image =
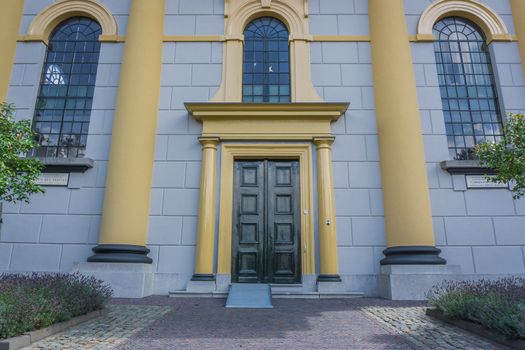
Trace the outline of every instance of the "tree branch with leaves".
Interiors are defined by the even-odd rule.
[[[504,126],[504,135],[500,142],[479,144],[476,148],[476,154],[479,158],[482,165],[489,167],[495,170],[497,174],[490,180],[500,183],[511,183],[514,198],[518,199],[525,195],[525,116],[521,114],[510,114]]]
[[[27,120],[15,121],[13,115],[14,110],[12,104],[0,103],[0,201],[15,202],[20,201],[29,202],[31,194],[43,193],[44,189],[35,183],[43,168],[43,163],[37,159],[24,157],[27,153],[37,146],[34,133],[31,127],[31,121]]]

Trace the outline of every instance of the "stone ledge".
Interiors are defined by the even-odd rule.
[[[38,159],[44,164],[44,168],[43,172],[64,173],[82,173],[94,167],[94,160],[90,158],[67,158],[35,157]]]
[[[481,165],[478,160],[447,160],[440,163],[442,169],[448,172],[452,175],[492,175],[497,173],[494,169]]]
[[[33,343],[55,334],[63,331],[66,329],[77,325],[108,313],[107,309],[100,310],[94,311],[84,315],[78,316],[68,321],[57,323],[44,328],[29,332],[19,336],[0,340],[0,350],[14,350],[29,346]]]

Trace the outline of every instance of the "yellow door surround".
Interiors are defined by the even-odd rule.
[[[203,123],[202,137],[218,137],[221,141],[234,140],[254,140],[263,141],[274,140],[289,141],[296,140],[311,141],[315,138],[332,136],[331,127],[331,122],[338,120],[347,110],[349,103],[319,103],[248,103],[185,103],[186,108],[193,116],[197,120]]]
[[[220,197],[217,268],[217,274],[231,274],[232,224],[233,202],[233,168],[235,159],[297,159],[300,163],[301,223],[302,275],[315,274],[314,218],[313,213],[313,180],[312,143],[328,151],[333,138],[331,130],[331,123],[339,119],[347,110],[349,103],[300,103],[278,104],[206,103],[186,103],[186,108],[195,118],[203,123],[202,139],[215,143],[221,142]],[[323,216],[334,217],[331,166],[323,163],[323,168],[327,168],[326,175],[317,180],[326,181],[317,186],[324,192],[318,207],[323,207]],[[327,239],[320,260],[320,266],[333,266],[328,270],[337,275],[336,244],[330,235],[322,235],[319,240]],[[215,167],[203,165],[201,179],[215,179]],[[213,229],[213,225],[206,225],[205,221],[215,221],[210,215],[200,215],[199,220],[199,227]],[[197,244],[197,257],[209,252],[209,244]],[[213,274],[209,263],[207,269],[196,271],[196,275]],[[324,221],[319,223],[319,232],[327,232]],[[202,232],[202,236],[214,238],[214,232]],[[329,151],[322,159],[330,162]],[[330,232],[335,233],[335,225]],[[210,182],[207,188],[214,187]]]
[[[220,205],[219,224],[219,236],[217,264],[217,274],[231,274],[232,230],[233,200],[233,177],[234,161],[242,159],[261,159],[265,158],[299,160],[300,166],[300,184],[301,240],[301,248],[302,274],[315,274],[314,218],[313,213],[312,151],[309,143],[290,143],[286,144],[266,143],[223,143],[221,149]]]

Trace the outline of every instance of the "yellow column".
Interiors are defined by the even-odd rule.
[[[219,142],[219,138],[203,138],[198,139],[202,145],[203,156],[202,158],[200,188],[200,195],[198,225],[195,259],[195,268],[192,280],[197,281],[206,281],[215,280],[213,269],[214,257],[214,248],[216,193],[216,161],[217,145]]]
[[[384,203],[384,214],[387,233],[387,248],[384,253],[387,257],[380,262],[383,264],[444,264],[444,260],[438,257],[439,250],[434,247],[435,243],[426,171],[424,150],[415,80],[404,11],[403,0],[369,0],[369,14],[375,96]]]
[[[519,42],[521,59],[522,63],[522,67],[525,75],[525,0],[510,0],[514,22],[515,29]]]
[[[0,102],[4,102],[6,100],[16,48],[16,44],[18,36],[21,19],[23,14],[24,2],[23,0],[10,0],[2,3],[0,14]]]
[[[154,155],[161,70],[163,38],[164,0],[132,0],[122,64],[120,81],[115,114],[101,228],[98,247],[93,248],[96,254],[87,261],[106,262],[144,262],[151,263],[151,259],[146,256],[148,252],[146,245]]]
[[[317,158],[318,199],[318,224],[319,244],[320,266],[320,274],[317,281],[324,282],[340,282],[341,280],[339,275],[335,215],[331,153],[331,148],[334,138],[330,137],[328,138],[315,138],[314,142],[316,146]]]

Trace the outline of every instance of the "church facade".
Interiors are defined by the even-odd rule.
[[[0,14],[0,100],[14,104],[16,119],[32,119],[39,147],[26,156],[41,158],[46,167],[39,181],[47,192],[32,197],[30,203],[3,203],[0,237],[0,272],[80,272],[96,275],[112,284],[117,296],[139,297],[155,294],[223,296],[231,283],[270,283],[276,295],[321,297],[354,295],[379,296],[395,299],[421,299],[432,284],[444,279],[467,279],[525,276],[525,199],[514,200],[508,185],[491,183],[486,176],[494,173],[475,160],[475,145],[500,140],[508,113],[525,112],[525,0],[11,0],[2,2]]]

